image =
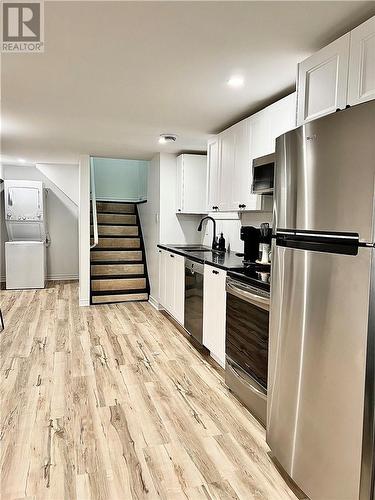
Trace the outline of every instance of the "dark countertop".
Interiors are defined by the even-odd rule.
[[[243,261],[243,257],[236,256],[235,252],[230,252],[220,253],[216,251],[211,251],[210,247],[203,247],[209,251],[187,251],[185,250],[189,245],[169,245],[159,244],[158,247],[165,250],[181,255],[190,259],[191,260],[204,264],[208,264],[224,270],[231,270],[242,269],[244,268]],[[193,246],[198,246],[196,245],[190,245]]]

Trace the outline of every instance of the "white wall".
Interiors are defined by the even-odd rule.
[[[147,202],[142,204],[138,205],[138,209],[146,253],[147,268],[150,285],[150,292],[151,300],[158,302],[159,261],[157,249],[157,245],[159,241],[160,196],[160,156],[158,155],[153,157],[150,163],[148,175]]]
[[[75,164],[36,164],[36,168],[41,171],[41,173],[57,186],[66,196],[70,198],[73,203],[78,207],[79,199],[79,175],[78,166]]]
[[[272,213],[268,212],[245,212],[241,214],[239,219],[232,219],[233,215],[234,214],[227,214],[231,219],[227,220],[220,219],[226,215],[211,213],[209,215],[216,219],[217,225],[216,230],[219,237],[222,231],[226,242],[226,248],[230,243],[230,250],[233,252],[243,253],[244,245],[240,238],[240,233],[241,225],[259,227],[262,222],[272,223]],[[212,223],[208,222],[205,229],[205,233],[203,243],[206,245],[210,246],[212,242]]]
[[[107,201],[123,201],[136,202],[145,200],[147,185],[147,173],[150,161],[92,157],[92,162],[94,167],[95,177],[96,199]]]
[[[79,161],[79,302],[80,306],[88,306],[90,302],[90,159],[88,155],[81,155]]]
[[[47,251],[47,265],[48,279],[78,279],[78,207],[69,197],[34,166],[3,165],[4,179],[36,180],[43,181],[46,188],[48,188],[47,203],[47,224],[51,240],[51,244]],[[1,216],[1,234],[2,236],[1,247],[7,239],[4,218],[3,196],[2,195]],[[2,247],[1,272],[1,279],[5,280],[5,270],[4,253]],[[68,177],[72,176],[70,169],[65,172]],[[61,175],[63,176],[63,166],[61,166],[62,171]],[[78,165],[75,167],[78,173]]]

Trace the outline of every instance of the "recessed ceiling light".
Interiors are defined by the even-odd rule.
[[[158,141],[161,144],[172,143],[176,141],[177,137],[176,135],[172,134],[161,134]]]
[[[26,163],[26,160],[23,158],[18,158],[18,162],[22,163]]]
[[[244,78],[241,76],[235,75],[237,76],[232,76],[227,82],[228,85],[234,88],[236,88],[240,87],[244,85]]]

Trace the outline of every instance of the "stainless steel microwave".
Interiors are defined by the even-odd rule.
[[[253,174],[252,189],[252,193],[257,194],[272,194],[274,186],[274,176],[275,154],[274,153],[259,157],[254,159],[252,165]]]

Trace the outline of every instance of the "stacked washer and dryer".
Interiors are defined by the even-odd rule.
[[[46,191],[41,181],[4,180],[5,221],[9,240],[5,244],[6,280],[6,289],[44,288],[46,279],[46,248],[48,240],[48,234],[46,224]]]

